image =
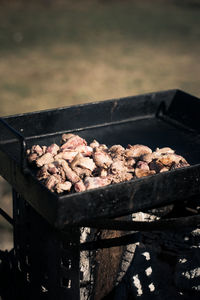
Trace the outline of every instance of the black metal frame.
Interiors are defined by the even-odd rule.
[[[183,201],[185,197],[192,197],[200,194],[199,180],[200,176],[200,168],[198,164],[188,168],[160,174],[159,177],[139,180],[132,185],[132,182],[117,185],[89,191],[75,195],[64,196],[59,197],[46,189],[43,185],[38,182],[27,166],[26,156],[27,138],[11,126],[15,121],[16,116],[10,119],[11,125],[7,123],[8,118],[0,119],[0,123],[20,142],[20,156],[19,163],[15,160],[5,151],[0,149],[0,159],[2,163],[0,170],[20,194],[13,190],[13,220],[1,209],[0,214],[14,226],[14,249],[9,253],[0,252],[0,256],[2,260],[0,277],[5,271],[3,299],[30,300],[37,299],[62,300],[67,299],[80,300],[80,285],[82,277],[79,270],[80,251],[134,243],[134,235],[130,234],[114,239],[94,241],[80,244],[80,227],[87,227],[116,230],[135,231],[172,230],[190,226],[196,226],[200,224],[200,217],[198,210],[194,215],[181,218],[166,219],[150,223],[142,222],[117,221],[108,218],[113,206],[116,211],[111,218],[170,203],[174,201]],[[198,111],[199,105],[198,99],[179,91],[174,90],[169,92],[147,95],[137,99],[137,110],[135,118],[140,118],[140,113],[145,119],[143,111],[148,99],[153,107],[147,108],[147,116],[155,114],[157,118],[181,128],[191,133],[193,139],[197,142],[199,126],[193,118],[191,112],[185,111],[188,97],[193,101],[193,110]],[[82,110],[84,116],[80,123],[83,122],[85,127],[79,128],[74,131],[85,130],[102,126],[108,126],[106,117],[110,120],[109,126],[115,124],[123,125],[130,120],[121,119],[120,108],[124,111],[125,116],[129,115],[130,98],[126,100],[125,108],[122,100],[114,100],[106,103],[87,105],[85,111],[79,107],[71,108],[72,118],[68,131],[72,131],[78,116]],[[99,105],[106,116],[102,124],[95,120],[93,124],[85,124],[84,117]],[[89,202],[94,211],[98,211],[98,216],[95,220],[91,218],[92,212],[88,210],[88,216],[70,216],[70,211],[76,213],[76,209],[80,203],[84,212]],[[169,108],[170,101],[177,95],[181,95],[185,104],[177,112],[177,103],[173,103]],[[43,122],[48,118],[48,114],[52,115],[55,121],[61,111],[63,119],[65,115],[61,110],[46,113]],[[34,115],[24,116],[20,122],[29,122],[34,119]],[[174,196],[171,192],[163,201],[161,196],[167,194],[170,187],[178,192]],[[58,132],[49,133],[39,136],[29,137],[37,140],[44,136],[58,135]],[[65,228],[66,218],[66,213],[70,221]],[[154,101],[155,96],[160,98],[158,102]],[[62,127],[59,134],[66,131]],[[161,185],[164,179],[167,186]],[[157,190],[153,186],[156,181]],[[104,203],[107,208],[104,212]],[[178,182],[173,182],[175,177]],[[183,177],[187,180],[183,183]],[[112,196],[116,196],[117,200]]]

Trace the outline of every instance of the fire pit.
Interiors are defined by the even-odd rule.
[[[20,274],[18,285],[24,287],[22,294],[15,281],[17,299],[57,299],[59,294],[60,299],[80,299],[80,289],[81,275],[79,267],[80,251],[92,249],[133,243],[133,237],[129,235],[109,241],[91,241],[80,244],[80,227],[87,227],[116,230],[133,231],[172,230],[176,228],[196,226],[200,223],[198,212],[181,218],[163,219],[151,223],[122,220],[112,220],[114,218],[132,214],[141,211],[145,211],[174,203],[180,203],[189,199],[197,198],[200,193],[200,160],[199,156],[200,142],[198,138],[200,130],[199,121],[200,100],[179,90],[171,90],[138,96],[45,111],[7,117],[0,119],[0,173],[13,187],[14,215],[13,219],[14,227],[14,252],[11,256],[13,260],[11,265],[15,275]],[[26,150],[35,144],[48,145],[59,142],[62,134],[67,132],[75,133],[91,142],[94,138],[108,145],[119,144],[123,146],[129,143],[136,144],[145,144],[151,148],[168,146],[175,150],[189,162],[191,166],[130,181],[74,194],[59,195],[48,190],[42,183],[37,180],[34,170],[27,165]],[[81,283],[83,288],[90,284],[89,280]]]

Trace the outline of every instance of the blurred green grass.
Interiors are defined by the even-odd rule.
[[[58,1],[42,0],[28,1],[0,0],[0,116],[8,115],[93,101],[139,94],[154,91],[178,88],[200,97],[200,64],[199,60],[200,46],[200,0],[154,0],[144,1],[124,0],[112,1],[94,0]],[[11,204],[10,187],[0,177],[0,188],[1,206],[11,214]],[[11,243],[10,227],[0,219],[0,248],[11,248]]]
[[[49,1],[10,1],[0,5],[0,12],[0,114],[5,115],[74,104],[117,97],[173,88],[179,88],[199,96],[199,80],[200,20],[199,16],[200,10],[197,1],[96,1],[73,1]]]

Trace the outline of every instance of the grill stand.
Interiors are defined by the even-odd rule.
[[[114,291],[103,300],[110,299],[121,300],[122,295],[127,300],[127,286],[132,286],[132,298],[135,299],[138,295],[141,300],[151,299],[168,299],[167,293],[164,288],[161,296],[161,290],[163,282],[159,281],[159,270],[163,270],[163,275],[166,271],[166,278],[170,279],[169,286],[173,287],[173,297],[174,299],[190,299],[191,292],[187,292],[191,287],[189,286],[184,294],[184,298],[182,298],[180,291],[190,283],[186,278],[180,278],[180,274],[187,274],[191,267],[195,270],[199,271],[199,260],[197,255],[195,259],[192,258],[199,249],[200,245],[199,235],[190,237],[186,240],[193,239],[192,244],[183,243],[183,238],[179,233],[176,238],[176,230],[170,226],[170,232],[165,231],[169,225],[166,219],[161,220],[159,224],[155,222],[148,224],[150,231],[155,229],[155,234],[146,232],[128,234],[119,238],[93,241],[86,241],[80,244],[80,227],[69,227],[63,232],[56,230],[42,217],[17,193],[13,190],[13,221],[7,216],[5,216],[8,221],[14,225],[14,249],[9,253],[0,253],[4,260],[4,264],[0,264],[0,279],[4,286],[3,293],[0,286],[0,292],[4,300],[52,299],[65,300],[69,299],[80,300],[80,289],[84,284],[80,270],[80,253],[85,250],[94,251],[98,249],[124,245],[130,245],[128,252],[135,243],[140,243],[136,248],[134,255],[127,253],[132,258],[127,265],[127,255],[122,265],[122,275],[118,282],[119,284]],[[144,226],[143,230],[147,230],[146,223],[142,225],[135,222],[127,223],[123,221],[119,222],[106,220],[105,223],[96,221],[96,225],[101,228],[129,230],[142,230],[139,226]],[[173,286],[174,282],[170,276],[173,272],[177,257],[182,261],[186,252],[188,264],[186,269],[181,265],[178,266],[178,270],[175,279],[175,286]],[[168,262],[160,265],[159,268],[154,269],[163,253],[166,259],[166,254],[170,256],[170,261],[174,260],[173,267],[169,267]],[[199,222],[199,215],[185,218],[185,226],[188,225],[187,229],[195,227],[188,227]],[[173,226],[183,226],[182,217],[179,224],[176,219],[172,219]],[[193,299],[199,299],[199,289],[192,292]],[[143,294],[140,294],[137,284],[138,280],[142,284]],[[151,255],[152,260],[145,259],[144,254],[147,250]],[[197,283],[199,276],[193,279],[192,284],[198,288]],[[153,270],[153,275],[147,275],[145,270],[151,270],[151,266]],[[171,252],[163,252],[163,249],[167,249]],[[96,226],[91,221],[91,227]],[[182,254],[177,256],[177,250]],[[195,201],[199,202],[198,197]],[[160,226],[161,231],[157,230]],[[171,254],[175,251],[175,255]],[[155,287],[152,283],[156,283]]]
[[[79,268],[80,252],[79,248],[80,238],[80,233],[79,229],[73,229],[73,232],[69,230],[65,233],[64,238],[54,229],[38,214],[32,208],[29,204],[14,191],[13,196],[14,207],[13,211],[14,223],[14,247],[19,271],[21,271],[23,278],[22,283],[27,282],[25,291],[23,286],[16,286],[16,291],[17,299],[46,299],[53,300],[57,299],[61,300],[68,299],[72,299],[76,300],[80,299],[79,293],[80,287],[80,273]],[[24,291],[24,296],[21,295],[22,288]]]

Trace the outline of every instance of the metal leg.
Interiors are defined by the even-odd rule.
[[[79,266],[80,256],[80,251],[79,247],[80,241],[80,230],[77,228],[69,230],[63,235],[50,226],[24,199],[14,192],[13,194],[14,208],[14,246],[18,264],[18,267],[26,281],[27,287],[25,292],[27,299],[33,300],[37,299],[60,300],[80,300],[80,270]],[[19,296],[21,288],[19,287],[15,293]]]

